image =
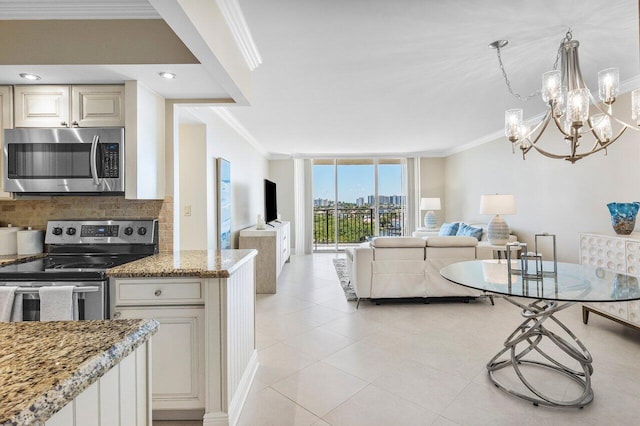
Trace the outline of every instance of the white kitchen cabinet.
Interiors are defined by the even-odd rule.
[[[60,85],[16,85],[15,90],[15,127],[49,127],[53,128],[80,127],[123,127],[125,121],[124,100],[124,85],[82,85],[78,86]]]
[[[609,270],[615,272],[635,276],[640,276],[640,234],[636,233],[626,236],[610,234],[586,233],[580,233],[580,263]],[[584,324],[588,322],[589,311],[610,319],[633,327],[640,328],[640,301],[623,302],[597,302],[583,303],[582,311]]]
[[[123,85],[75,85],[71,87],[71,123],[72,127],[125,127],[124,107],[125,97]]]
[[[0,152],[4,151],[4,134],[3,130],[13,128],[13,95],[11,86],[0,86]],[[4,169],[4,161],[0,161],[0,199],[12,199],[12,193],[4,192],[3,188],[4,182],[3,183]]]
[[[171,410],[204,409],[204,383],[200,373],[204,368],[204,306],[184,308],[174,307],[119,307],[116,311],[121,319],[155,319],[160,323],[160,327],[153,339],[152,380],[153,410]]]
[[[15,127],[69,127],[70,110],[69,105],[69,101],[70,87],[65,85],[17,85],[14,87],[15,111]]]
[[[205,387],[203,374],[204,368],[205,317],[203,291],[203,281],[196,278],[142,278],[138,279],[116,279],[114,283],[114,303],[112,319],[155,319],[161,324],[153,339],[152,380],[153,410],[203,410],[205,406]]]

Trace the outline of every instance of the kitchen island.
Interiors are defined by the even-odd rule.
[[[149,417],[148,389],[146,375],[149,353],[147,349],[148,341],[158,328],[158,322],[151,320],[123,320],[119,321],[69,321],[0,323],[0,425],[72,425],[113,424],[143,425],[150,424]],[[109,423],[115,419],[119,423]]]
[[[224,425],[236,423],[258,367],[255,339],[255,264],[256,250],[204,250],[161,253],[109,269],[107,273],[111,278],[111,310],[113,318],[155,318],[161,323],[160,330],[153,340],[153,419],[158,420],[186,420],[203,419],[203,425]]]

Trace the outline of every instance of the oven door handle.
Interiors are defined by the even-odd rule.
[[[99,140],[99,136],[95,135],[93,138],[91,147],[90,158],[90,169],[93,180],[94,185],[99,186],[100,184],[100,180],[98,176],[97,167],[97,159],[96,157]]]

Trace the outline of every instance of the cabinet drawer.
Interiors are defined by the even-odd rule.
[[[151,279],[147,280],[116,280],[115,285],[115,305],[150,305],[204,304],[203,293],[203,284],[201,280],[193,279],[182,279],[178,280],[172,279]]]

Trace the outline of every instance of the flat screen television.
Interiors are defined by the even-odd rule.
[[[268,179],[265,179],[265,222],[269,223],[277,219],[277,209],[276,188],[276,184]]]

